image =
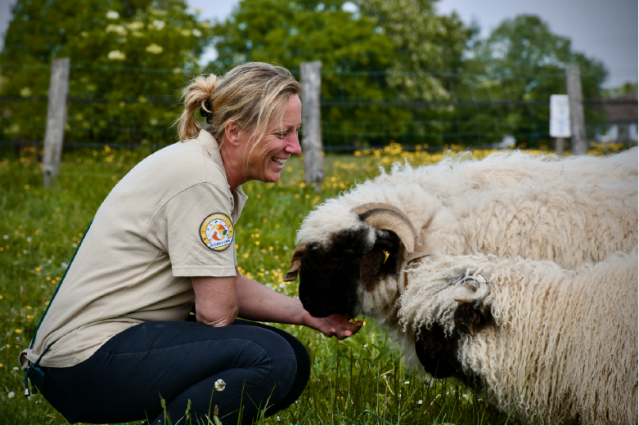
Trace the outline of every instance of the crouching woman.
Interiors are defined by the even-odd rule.
[[[310,375],[310,362],[305,349],[296,338],[276,328],[235,318],[304,325],[341,340],[359,331],[362,322],[353,323],[343,314],[320,319],[311,316],[298,300],[284,296],[238,273],[235,239],[235,228],[247,198],[240,185],[251,180],[276,182],[289,156],[301,153],[297,133],[301,123],[299,84],[285,69],[262,63],[249,63],[233,69],[220,79],[198,77],[184,90],[185,108],[179,122],[180,142],[156,152],[134,167],[115,187],[103,202],[73,259],[29,347],[19,357],[29,379],[69,422],[116,423],[147,420],[152,424],[176,422],[183,417],[190,401],[191,422],[207,422],[206,417],[216,405],[223,423],[252,422],[264,408],[266,417],[292,404],[302,392]],[[202,130],[194,115],[198,112],[207,119],[208,127]],[[195,305],[195,316],[189,315]]]

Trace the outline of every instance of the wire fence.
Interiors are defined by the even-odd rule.
[[[549,99],[552,94],[565,93],[565,76],[560,71],[543,75],[506,75],[435,73],[414,74],[408,73],[323,71],[321,99],[322,137],[325,151],[346,151],[385,146],[394,141],[410,150],[419,145],[421,149],[437,150],[452,144],[468,147],[496,147],[515,141],[520,148],[546,146],[552,143],[549,133]],[[172,126],[181,113],[180,91],[199,70],[72,66],[67,104],[68,116],[65,134],[65,148],[109,146],[127,148],[147,146],[155,149],[176,142],[176,130]],[[50,66],[0,64],[0,144],[7,146],[37,146],[42,144],[46,125],[47,95],[50,73]],[[629,102],[587,98],[603,77],[582,75],[587,136],[591,140],[606,129],[607,124],[602,105],[613,102]],[[293,74],[299,79],[299,71],[293,70]]]

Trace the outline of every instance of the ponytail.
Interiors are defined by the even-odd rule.
[[[202,128],[201,127],[195,116],[195,111],[200,107],[202,114],[207,116],[207,122],[210,123],[213,112],[210,101],[213,95],[217,78],[213,73],[206,77],[200,76],[196,78],[183,90],[182,97],[184,100],[184,110],[177,122],[178,126],[178,132],[181,143],[186,139],[196,138]]]

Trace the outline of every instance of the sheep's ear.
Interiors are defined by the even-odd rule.
[[[417,232],[407,216],[394,206],[384,203],[368,203],[353,209],[352,211],[374,228],[386,230],[394,232],[401,240],[407,252],[412,253],[417,245]]]
[[[483,305],[484,300],[489,293],[488,280],[482,273],[469,273],[457,280],[456,285],[464,289],[464,293],[456,295],[454,299],[459,304],[454,314],[454,321],[456,329],[463,333],[473,335],[479,332],[488,321],[491,316],[490,311],[485,309]],[[468,289],[473,293],[467,293]]]
[[[285,282],[294,281],[298,276],[298,272],[301,266],[301,259],[306,250],[307,246],[305,243],[299,243],[296,247],[291,259],[291,267],[283,281]]]

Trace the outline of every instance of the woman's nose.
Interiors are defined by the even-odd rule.
[[[300,146],[299,137],[297,133],[293,133],[290,143],[286,146],[285,150],[286,152],[291,154],[292,155],[299,155],[302,151]]]

